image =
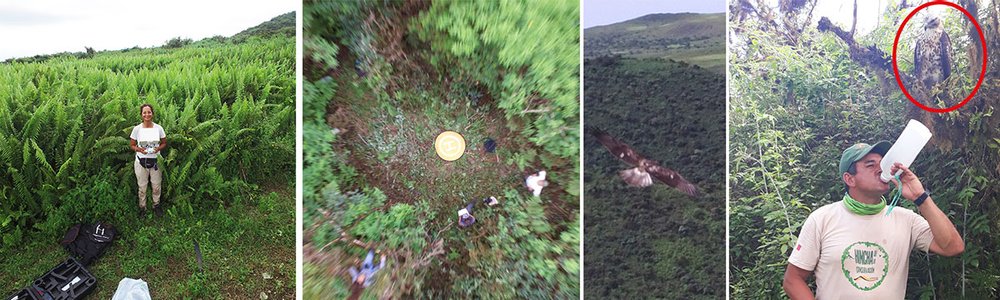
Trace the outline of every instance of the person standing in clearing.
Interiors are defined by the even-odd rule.
[[[137,178],[139,205],[142,214],[146,215],[146,198],[147,186],[151,181],[152,185],[153,210],[158,217],[162,217],[163,213],[159,204],[162,187],[162,170],[157,162],[160,151],[167,147],[165,131],[161,126],[153,122],[154,112],[152,105],[144,104],[140,107],[142,123],[134,127],[130,136],[130,149],[136,153],[136,158],[134,162],[134,171]]]

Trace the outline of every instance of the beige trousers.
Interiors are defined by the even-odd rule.
[[[158,206],[160,201],[162,177],[162,166],[157,166],[157,169],[149,168],[143,168],[139,162],[138,157],[134,161],[134,168],[137,179],[139,204],[140,208],[145,209],[146,207],[146,195],[148,183],[152,182],[152,191],[153,205]]]

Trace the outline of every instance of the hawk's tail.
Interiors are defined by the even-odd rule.
[[[639,187],[644,187],[652,185],[653,182],[650,174],[642,170],[638,168],[634,168],[621,171],[619,174],[624,181],[630,186]]]

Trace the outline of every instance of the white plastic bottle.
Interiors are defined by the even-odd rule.
[[[902,173],[902,170],[897,171],[896,174],[891,174],[890,171],[895,162],[903,163],[903,166],[909,167],[916,157],[932,136],[928,128],[918,121],[911,119],[901,134],[882,159],[880,165],[882,172],[880,178],[883,182],[889,182],[893,177]]]

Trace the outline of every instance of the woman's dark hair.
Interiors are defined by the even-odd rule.
[[[141,115],[142,111],[145,107],[149,107],[151,111],[155,116],[155,110],[154,110],[152,105],[147,103],[148,104],[142,104],[140,107],[140,113]]]

